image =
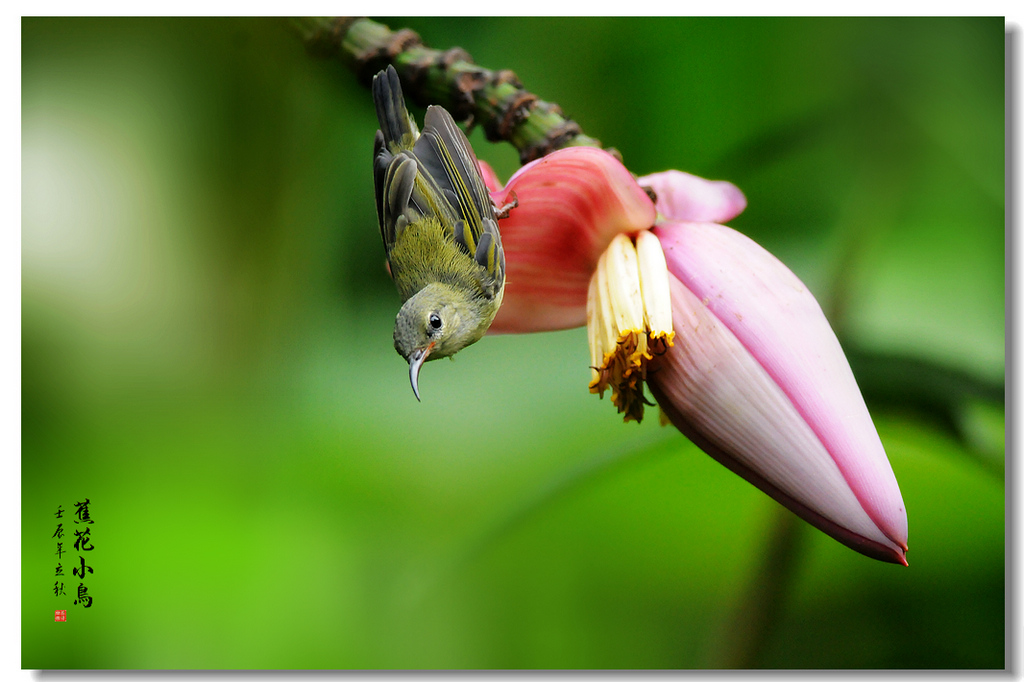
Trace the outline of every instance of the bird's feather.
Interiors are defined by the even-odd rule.
[[[484,270],[478,278],[485,296],[492,297],[501,291],[504,281],[505,263],[494,207],[481,176],[476,156],[465,135],[445,109],[435,106],[428,107],[423,132],[419,133],[405,106],[396,72],[391,67],[374,79],[373,92],[381,127],[374,141],[374,179],[380,232],[394,276],[398,267],[390,257],[404,226],[426,217],[435,216],[462,252]]]
[[[500,233],[494,216],[495,210],[480,173],[477,159],[465,135],[458,127],[448,112],[440,106],[430,106],[427,110],[423,131],[415,144],[414,151],[429,176],[435,181],[454,211],[465,222],[465,229],[459,232],[453,231],[453,237],[470,257],[477,258],[499,290],[504,279],[503,258],[496,257],[501,250]],[[478,257],[479,246],[485,234],[489,235],[484,251],[485,257]]]

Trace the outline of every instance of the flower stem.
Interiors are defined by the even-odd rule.
[[[564,117],[556,104],[544,101],[525,89],[511,70],[493,71],[476,65],[466,51],[458,47],[442,50],[428,48],[414,31],[407,29],[393,31],[383,24],[364,18],[299,18],[291,20],[293,27],[302,38],[311,54],[326,59],[338,58],[345,62],[368,87],[374,74],[392,63],[400,77],[406,95],[419,105],[441,104],[458,120],[482,125],[488,141],[508,141],[519,151],[521,163],[526,163],[561,148],[573,146],[602,147],[600,141],[584,134],[577,123]],[[615,149],[607,149],[615,155],[619,156]]]

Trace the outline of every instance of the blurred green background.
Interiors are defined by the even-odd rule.
[[[433,47],[463,46],[485,67],[514,69],[529,90],[560,105],[587,133],[620,150],[635,174],[676,168],[739,185],[750,205],[732,224],[781,257],[817,294],[847,349],[904,494],[910,525],[909,569],[869,560],[807,526],[650,416],[642,425],[623,424],[608,401],[588,394],[586,330],[487,338],[454,360],[424,367],[418,404],[390,338],[399,300],[384,270],[372,199],[371,150],[376,123],[370,95],[341,64],[311,58],[283,19],[31,19],[22,21],[22,666],[29,668],[635,668],[745,667],[1000,668],[1004,667],[1004,23],[1002,19],[640,19],[390,18],[388,26],[413,28]],[[66,596],[53,596],[55,509],[89,497],[93,519],[89,609],[73,605],[77,554],[64,558]],[[470,136],[478,154],[506,178],[518,165],[511,146],[488,144],[478,129]]]

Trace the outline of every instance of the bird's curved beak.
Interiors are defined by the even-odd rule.
[[[427,358],[435,343],[432,343],[425,348],[414,350],[409,357],[410,379],[413,391],[417,401],[420,401],[420,396],[418,390],[418,375],[421,367]]]

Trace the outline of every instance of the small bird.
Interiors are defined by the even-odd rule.
[[[467,138],[444,108],[435,105],[427,108],[422,135],[406,108],[398,75],[392,66],[373,77],[372,92],[380,125],[374,144],[374,182],[378,221],[390,271],[403,302],[395,322],[394,343],[397,352],[408,361],[413,393],[419,401],[418,374],[424,361],[450,356],[482,338],[502,303],[506,265],[497,222],[519,203],[515,200],[498,210],[492,201],[481,176],[477,160]]]

